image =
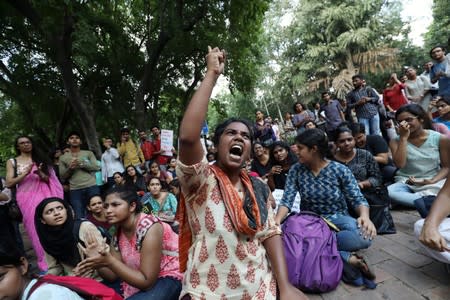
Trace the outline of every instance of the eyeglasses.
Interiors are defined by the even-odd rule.
[[[402,123],[404,121],[408,122],[406,123],[411,123],[413,120],[419,118],[416,116],[412,116],[414,117],[408,117],[402,120],[397,120],[398,123]]]

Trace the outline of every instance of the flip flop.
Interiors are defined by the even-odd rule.
[[[364,277],[370,280],[374,280],[376,277],[375,273],[369,268],[369,266],[365,260],[362,256],[355,253],[352,253],[358,260],[356,264],[354,266],[359,269]]]

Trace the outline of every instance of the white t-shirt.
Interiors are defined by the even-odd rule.
[[[33,279],[28,285],[25,290],[21,299],[22,300],[63,300],[61,299],[68,300],[84,300],[78,294],[69,289],[65,287],[53,284],[45,283],[43,284],[34,291],[29,298],[27,298],[31,287],[35,284],[37,280]]]

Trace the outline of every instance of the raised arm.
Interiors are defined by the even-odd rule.
[[[392,153],[392,157],[395,165],[399,168],[404,168],[406,164],[407,158],[407,148],[408,138],[410,134],[410,126],[406,121],[402,121],[398,126],[398,131],[399,137],[398,141],[394,139],[390,141],[389,145]]]
[[[179,159],[183,164],[190,165],[200,162],[202,158],[205,154],[201,145],[200,138],[201,129],[206,116],[209,100],[216,81],[224,69],[225,57],[225,52],[216,47],[217,48],[212,49],[208,45],[208,53],[206,57],[207,63],[207,72],[200,86],[193,96],[186,110],[180,127],[179,138]]]

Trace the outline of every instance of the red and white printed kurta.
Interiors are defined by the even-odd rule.
[[[276,282],[269,263],[263,243],[265,239],[281,233],[280,227],[275,224],[271,207],[268,202],[269,211],[267,220],[263,230],[252,237],[236,233],[227,212],[220,192],[218,183],[205,158],[203,161],[192,166],[187,166],[178,162],[177,173],[185,197],[188,220],[191,228],[193,241],[189,253],[187,268],[183,280],[183,289],[181,295],[190,294],[193,300],[200,299],[246,300],[255,299],[276,299]]]

